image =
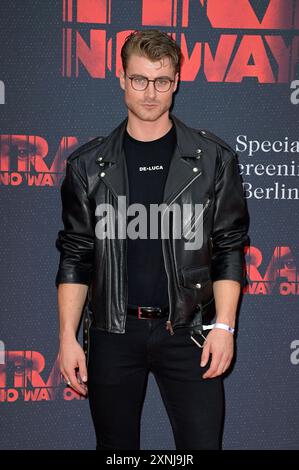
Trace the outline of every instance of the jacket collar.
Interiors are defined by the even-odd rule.
[[[201,158],[203,154],[203,142],[197,130],[187,126],[170,112],[169,116],[172,120],[176,130],[177,144],[171,160],[168,174],[164,190],[163,202],[168,203],[186,186],[202,174],[201,165]],[[116,197],[122,195],[128,195],[129,186],[128,181],[128,177],[123,144],[124,135],[128,120],[127,116],[103,141],[99,148],[99,152],[96,157],[97,163],[101,164],[99,175]],[[109,166],[103,165],[108,162]]]

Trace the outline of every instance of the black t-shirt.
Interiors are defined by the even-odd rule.
[[[147,217],[147,228],[145,232],[146,238],[139,238],[133,239],[127,236],[128,248],[127,255],[128,277],[128,305],[133,306],[164,306],[169,304],[168,293],[168,281],[164,263],[161,238],[161,214],[158,215],[158,239],[150,239],[150,204],[160,205],[163,201],[163,193],[170,162],[176,143],[176,134],[174,125],[162,138],[147,142],[136,140],[125,130],[124,145],[129,183],[129,204],[137,203],[142,204],[146,207]],[[140,214],[138,213],[128,217],[128,224]],[[142,229],[137,226],[136,230],[141,234]]]

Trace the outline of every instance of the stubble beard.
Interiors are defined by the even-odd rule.
[[[126,100],[126,105],[128,109],[133,114],[139,119],[143,121],[150,121],[152,122],[157,120],[164,114],[169,111],[170,105],[168,104],[164,104],[163,106],[159,103],[154,107],[151,109],[147,109],[141,104],[137,104],[133,103],[129,100]]]

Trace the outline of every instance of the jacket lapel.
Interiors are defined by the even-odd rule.
[[[202,174],[200,160],[203,152],[199,145],[199,136],[197,131],[187,126],[178,119],[174,115],[170,114],[176,130],[177,144],[171,159],[168,173],[164,189],[163,202],[168,204],[187,186],[195,179]],[[123,140],[128,118],[125,118],[122,122],[104,141],[97,156],[97,162],[100,166],[99,176],[102,180],[109,188],[115,197],[129,195],[129,185],[125,154],[123,148]]]
[[[202,150],[199,146],[198,141],[198,133],[194,130],[188,127],[172,114],[170,114],[170,117],[173,121],[176,129],[177,143],[175,150],[170,163],[168,174],[165,184],[163,202],[168,204],[195,179],[201,175],[202,171],[200,161],[202,154]]]
[[[127,195],[129,190],[127,170],[124,150],[122,144],[128,118],[124,119],[120,125],[111,132],[104,140],[97,155],[96,160],[100,168],[99,174],[98,175],[109,188],[115,197]]]

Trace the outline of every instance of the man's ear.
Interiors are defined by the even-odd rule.
[[[177,88],[179,80],[179,73],[178,71],[175,75],[175,80],[174,87],[173,91],[175,92]]]
[[[120,86],[124,91],[125,89],[125,75],[123,69],[119,69],[119,74]]]

